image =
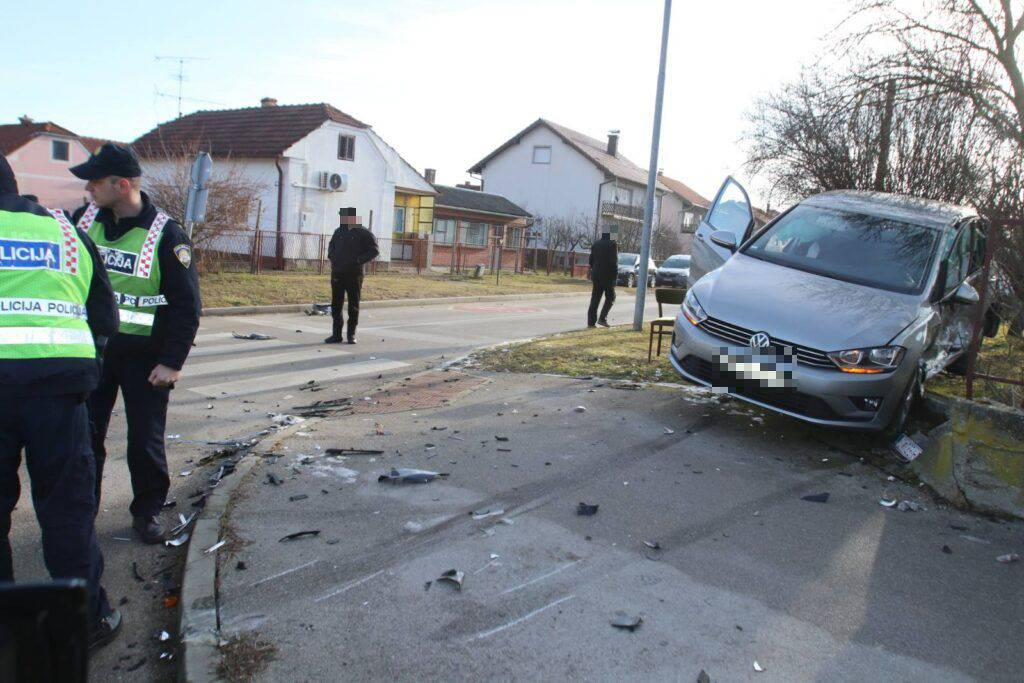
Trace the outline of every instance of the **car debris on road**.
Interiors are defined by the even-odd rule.
[[[389,472],[382,474],[378,477],[378,482],[401,483],[428,483],[438,478],[448,477],[448,473],[444,473],[422,470],[407,468],[392,468]]]

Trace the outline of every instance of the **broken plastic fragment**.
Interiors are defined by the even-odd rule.
[[[886,499],[884,498],[879,500],[879,504],[884,507],[891,508],[896,506],[897,502],[895,499]]]
[[[162,642],[164,642],[170,639],[170,635],[167,631],[163,630],[158,634],[158,640]]]
[[[273,423],[280,426],[288,426],[298,424],[304,422],[305,418],[294,415],[282,414],[271,414],[270,416]]]
[[[170,547],[178,547],[182,545],[189,540],[189,532],[185,532],[176,538],[165,540],[165,546]]]
[[[664,434],[667,435],[672,435],[676,432],[675,431],[671,429],[666,427],[664,431]]]
[[[575,412],[580,413],[586,412],[587,408],[584,406],[578,406],[574,408]]]
[[[495,435],[495,440],[499,442],[507,442],[509,441],[509,437],[500,435]]]
[[[192,470],[184,470],[180,472],[180,477],[185,477],[189,476],[192,472]]]
[[[477,510],[470,513],[474,520],[479,520],[487,518],[487,517],[503,515],[506,511],[502,508],[484,508]]]
[[[995,561],[1005,564],[1013,563],[1019,561],[1020,557],[1017,553],[1011,553],[1003,555],[997,557]]]
[[[324,452],[328,455],[336,456],[341,455],[383,455],[385,451],[378,449],[346,448],[327,448]]]
[[[801,500],[808,501],[808,502],[825,503],[829,500],[830,494],[827,492],[821,492],[823,493],[806,495],[801,497]]]
[[[592,516],[596,514],[598,510],[599,506],[598,504],[588,504],[583,502],[579,502],[576,512],[578,516]]]
[[[764,672],[766,669],[755,660],[753,663],[753,667],[756,672]]]
[[[403,483],[428,483],[439,477],[447,477],[448,473],[442,473],[415,469],[401,468],[393,468],[387,473],[383,474],[378,477],[378,482]]]
[[[298,494],[289,497],[289,502],[295,502],[303,500],[308,498],[308,495],[304,494]]]
[[[279,539],[279,542],[284,542],[294,540],[308,536],[318,536],[322,532],[318,529],[313,530],[308,530],[291,533]]]
[[[225,545],[226,545],[227,541],[225,540],[221,540],[204,550],[204,554],[210,554],[214,552]]]
[[[630,615],[623,611],[617,611],[610,623],[614,627],[626,630],[633,632],[640,626],[643,620],[642,616],[638,615]]]
[[[648,548],[654,550],[661,550],[660,542],[655,541],[644,541],[644,545]]]
[[[698,675],[697,679],[697,683],[711,683],[711,679],[709,675],[702,669]]]
[[[438,577],[437,581],[440,582],[442,581],[451,583],[456,586],[456,590],[461,590],[465,575],[464,572],[454,569],[450,569]]]
[[[900,511],[924,511],[926,508],[921,504],[915,501],[904,500],[898,503],[897,508]]]
[[[270,340],[276,338],[269,335],[254,332],[242,334],[236,332],[232,332],[232,336],[236,339],[253,340]]]

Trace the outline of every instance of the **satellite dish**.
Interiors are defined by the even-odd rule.
[[[343,179],[341,175],[337,173],[332,173],[329,178],[329,185],[331,189],[336,191],[341,189],[343,184]]]

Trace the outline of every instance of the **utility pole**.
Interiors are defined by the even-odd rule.
[[[205,61],[209,58],[186,56],[157,56],[154,58],[158,61],[170,60],[178,62],[178,72],[175,78],[178,82],[177,91],[177,116],[179,119],[182,115],[182,99],[190,99],[183,97],[183,82],[187,80],[184,74],[184,65],[186,61]]]
[[[667,53],[671,8],[671,0],[665,0],[660,57],[652,135],[650,160],[644,210],[640,260],[640,271],[637,281],[637,291],[633,327],[635,331],[642,331],[646,296],[655,193],[657,178],[658,158]]]
[[[886,190],[885,183],[888,172],[888,163],[891,145],[892,128],[895,98],[895,79],[889,79],[886,84],[886,91],[883,115],[881,125],[879,144],[879,157],[874,184],[874,189],[881,192]]]

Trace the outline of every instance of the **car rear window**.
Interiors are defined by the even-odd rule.
[[[920,293],[925,286],[939,233],[937,229],[881,217],[810,206],[798,206],[781,218],[743,250],[746,255],[777,264],[871,287],[902,293]]]

